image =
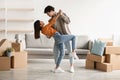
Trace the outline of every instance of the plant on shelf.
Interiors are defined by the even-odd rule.
[[[13,53],[13,48],[10,47],[8,48],[4,51],[3,56],[11,57],[12,51]]]

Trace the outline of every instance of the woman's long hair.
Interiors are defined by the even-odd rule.
[[[40,38],[40,31],[41,29],[40,24],[40,20],[36,20],[34,23],[34,38],[36,39]]]

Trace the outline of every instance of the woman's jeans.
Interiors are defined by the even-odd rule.
[[[73,35],[62,35],[59,33],[57,31],[53,37],[55,41],[54,49],[55,55],[55,63],[59,66],[61,62],[61,61],[63,58],[65,54],[64,42],[66,45],[66,49],[68,46],[69,50],[68,52],[70,53],[71,52],[70,41],[72,41],[72,50],[75,49],[75,36]],[[70,59],[71,65],[73,62],[73,58]],[[68,49],[67,48],[67,50],[68,50]]]

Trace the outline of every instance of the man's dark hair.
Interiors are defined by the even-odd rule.
[[[44,13],[46,13],[52,11],[54,11],[54,7],[49,5],[46,7],[45,6]]]
[[[41,29],[40,24],[40,20],[36,20],[34,23],[34,38],[36,39],[40,38],[40,31]]]

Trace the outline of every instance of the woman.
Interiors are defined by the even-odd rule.
[[[60,16],[61,12],[61,10],[60,10],[57,15],[58,16],[56,16],[46,25],[44,25],[44,22],[39,20],[35,21],[34,26],[35,34],[34,32],[35,36],[35,40],[36,39],[40,38],[40,31],[49,38],[53,37],[55,41],[56,45],[59,49],[60,53],[59,57],[56,63],[56,68],[55,66],[54,72],[63,72],[65,71],[61,69],[60,66],[61,61],[63,58],[65,54],[64,49],[64,45],[62,45],[66,42],[71,40],[72,42],[72,49],[71,56],[75,58],[78,58],[75,52],[75,36],[73,35],[62,35],[54,29],[52,27],[56,21],[59,16]]]

